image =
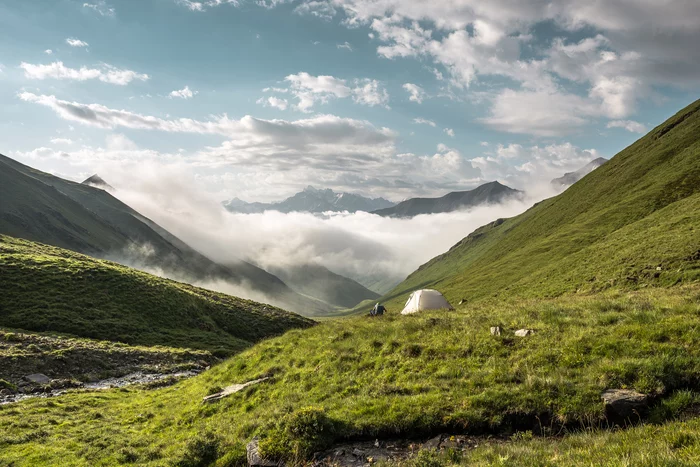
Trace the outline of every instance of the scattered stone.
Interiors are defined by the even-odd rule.
[[[244,383],[240,384],[234,384],[229,386],[225,388],[221,391],[217,393],[207,396],[203,398],[203,402],[208,403],[216,401],[221,399],[225,397],[238,392],[250,386],[270,379],[270,377],[264,377]]]
[[[47,376],[43,374],[38,373],[24,376],[25,380],[31,383],[40,384],[47,384],[51,382],[51,379]]]
[[[502,331],[500,327],[498,326],[493,326],[495,327],[490,327],[490,331],[491,335],[498,336],[500,336]]]
[[[351,454],[356,457],[363,458],[365,457],[365,452],[359,449],[355,448],[354,447]]]
[[[662,267],[661,266],[657,266],[659,267],[656,267],[656,271],[662,271]]]
[[[467,302],[468,301],[464,298],[462,298],[458,303],[458,305],[461,305]]]
[[[521,337],[525,337],[534,334],[534,330],[528,329],[520,329],[516,331],[515,332],[515,336]]]
[[[605,403],[606,411],[611,415],[626,418],[643,413],[648,408],[649,396],[629,389],[608,389],[602,393],[601,397]]]
[[[262,458],[259,452],[259,440],[256,436],[246,445],[247,455],[247,459],[249,467],[276,467],[280,463],[268,460]]]
[[[440,448],[440,445],[442,441],[442,435],[439,435],[423,443],[422,448],[425,449],[434,449],[436,450]]]

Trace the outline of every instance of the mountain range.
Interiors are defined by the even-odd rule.
[[[246,202],[236,198],[223,202],[223,206],[231,212],[244,213],[259,213],[270,210],[286,213],[293,212],[307,212],[314,213],[347,211],[353,213],[359,211],[369,212],[393,206],[395,204],[383,198],[371,198],[349,193],[338,193],[330,189],[317,189],[309,186],[302,191],[280,202],[274,203]]]
[[[452,192],[438,198],[412,198],[401,202],[394,206],[373,211],[374,214],[387,217],[411,217],[422,214],[432,214],[449,212],[487,204],[496,204],[513,197],[521,195],[521,191],[513,189],[495,181],[480,186],[472,190],[466,191]]]
[[[561,177],[552,180],[551,184],[556,187],[568,186],[572,185],[594,170],[601,166],[609,160],[601,157],[596,159],[595,159],[579,169],[573,172],[566,173]]]

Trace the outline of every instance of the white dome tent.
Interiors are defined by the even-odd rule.
[[[448,310],[455,310],[452,306],[439,291],[432,289],[423,289],[412,292],[401,313],[403,315],[415,313],[419,311],[447,309]]]

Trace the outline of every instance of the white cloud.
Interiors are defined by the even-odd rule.
[[[333,5],[324,1],[318,1],[312,0],[300,4],[295,8],[294,12],[301,15],[308,14],[319,18],[326,21],[330,21],[337,12]]]
[[[71,139],[65,138],[53,138],[50,140],[52,144],[64,144],[69,145],[73,144],[73,141]]]
[[[80,47],[78,48],[88,47],[88,43],[78,39],[72,38],[67,38],[65,41],[69,46],[74,47]]]
[[[434,62],[433,72],[438,80],[446,80],[448,87],[440,95],[459,97],[458,92],[474,98],[479,95],[471,88],[493,76],[504,77],[513,82],[498,83],[491,92],[493,122],[503,121],[501,111],[509,90],[527,98],[527,93],[542,93],[549,102],[556,101],[557,114],[574,125],[573,131],[601,117],[622,120],[634,113],[640,101],[655,95],[654,87],[675,86],[683,89],[696,88],[700,83],[700,23],[697,19],[700,9],[696,3],[685,0],[666,0],[659,2],[636,0],[610,0],[605,2],[524,0],[520,2],[504,1],[459,0],[447,2],[426,2],[395,0],[330,0],[326,2],[344,15],[343,23],[350,27],[367,26],[380,43],[376,50],[379,56],[389,59],[413,57]],[[559,135],[567,132],[561,124],[551,131],[542,130],[543,117],[538,114],[536,125],[503,125],[504,130],[538,135]],[[536,24],[553,22],[563,36],[584,35],[577,43],[564,38],[552,39],[532,29]],[[575,100],[586,105],[582,116],[571,103]],[[564,85],[568,79],[579,85],[576,94]],[[532,49],[527,56],[523,53],[525,48]]]
[[[486,152],[481,156],[471,159],[471,163],[480,170],[483,178],[489,180],[497,179],[514,188],[525,188],[534,193],[543,190],[549,189],[549,182],[553,179],[561,176],[565,173],[574,171],[602,155],[594,149],[581,149],[569,143],[542,146],[537,145],[528,147],[519,144],[497,145],[493,151]]]
[[[352,97],[356,103],[371,106],[387,106],[389,98],[388,93],[378,81],[369,79],[356,79],[351,83],[355,85],[351,88],[346,80],[326,75],[314,76],[305,72],[289,75],[284,80],[290,83],[289,92],[299,100],[295,107],[302,112],[309,112],[317,102],[324,104],[328,103],[331,99]]]
[[[198,91],[191,91],[187,85],[182,89],[180,90],[175,90],[170,93],[168,97],[174,98],[191,99],[194,95],[198,94]]]
[[[423,124],[428,125],[432,127],[436,127],[436,123],[434,121],[422,118],[414,118],[413,121],[414,123],[419,124]]]
[[[26,77],[30,79],[42,80],[47,79],[55,79],[81,81],[96,79],[111,84],[122,85],[126,85],[135,80],[145,81],[149,79],[149,75],[139,73],[129,70],[119,69],[107,64],[103,64],[101,69],[82,67],[78,69],[66,67],[61,60],[47,65],[38,65],[22,62],[20,66],[24,71]]]
[[[507,89],[498,94],[493,98],[489,116],[478,120],[487,125],[504,132],[528,134],[547,137],[559,136],[576,131],[590,122],[591,117],[602,116],[602,111],[597,105],[582,97],[573,94],[553,93],[541,91],[515,91]]]
[[[376,80],[366,79],[358,79],[354,80],[355,86],[352,91],[354,102],[372,107],[375,106],[379,106],[388,107],[389,96],[387,91],[381,87],[380,83]]]
[[[643,134],[648,131],[645,125],[635,121],[629,120],[614,120],[607,123],[607,128],[622,128],[630,132],[635,133]]]
[[[347,41],[342,44],[337,44],[337,49],[345,49],[351,52],[353,51],[353,48]]]
[[[455,137],[455,133],[453,129],[449,128],[444,128],[443,131],[449,136],[453,138]]]
[[[274,96],[270,96],[266,98],[262,97],[255,102],[264,106],[276,108],[280,110],[286,110],[288,106],[288,101],[285,99],[278,98]]]
[[[46,49],[44,52],[45,54],[50,55],[54,52],[50,49]]]
[[[426,95],[425,91],[419,86],[415,84],[411,83],[406,83],[402,86],[410,95],[409,100],[421,104]]]
[[[93,11],[101,16],[108,17],[114,17],[116,12],[114,8],[110,6],[104,1],[101,0],[94,3],[83,3],[83,7]]]

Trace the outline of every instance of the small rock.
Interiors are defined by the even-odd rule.
[[[345,455],[345,451],[344,449],[341,449],[336,451],[335,450],[334,457],[341,457]]]
[[[662,271],[662,267],[661,266],[657,266],[659,267],[656,267],[656,271]]]
[[[525,337],[533,334],[534,332],[533,330],[529,329],[520,329],[516,331],[515,332],[515,336],[521,337]]]
[[[440,435],[436,437],[429,440],[424,443],[423,442],[422,448],[425,449],[439,449],[440,445],[442,441],[442,435]]]
[[[356,457],[364,458],[365,456],[365,452],[356,448],[354,448],[351,454]]]
[[[501,328],[498,326],[493,326],[495,327],[490,327],[490,331],[491,335],[500,336],[501,334]]]
[[[31,382],[31,383],[42,384],[46,384],[50,383],[51,379],[47,376],[43,374],[37,373],[38,374],[33,374],[25,376],[24,377],[25,380]]]
[[[643,413],[648,407],[649,396],[629,389],[608,389],[602,393],[601,397],[609,414],[625,418]]]
[[[259,449],[259,441],[257,437],[255,437],[246,445],[247,455],[247,459],[249,467],[274,467],[278,465],[278,462],[271,461],[264,459],[260,456]]]
[[[458,303],[458,305],[462,305],[462,304],[466,303],[467,300],[464,298],[462,298]]]

